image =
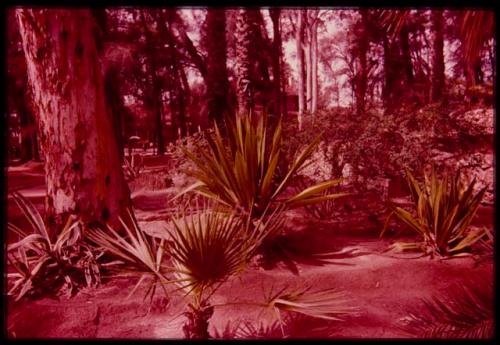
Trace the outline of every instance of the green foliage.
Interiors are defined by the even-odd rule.
[[[423,338],[458,339],[489,339],[493,338],[494,331],[493,308],[494,304],[493,295],[494,294],[492,281],[484,277],[478,277],[474,281],[470,281],[463,285],[457,285],[453,287],[446,296],[434,296],[432,299],[424,300],[425,310],[417,315],[412,314],[412,318],[408,328],[411,333]]]
[[[410,212],[399,207],[394,208],[393,213],[400,220],[422,237],[424,246],[432,254],[443,256],[455,256],[470,248],[474,244],[487,235],[487,230],[483,228],[469,231],[469,226],[475,215],[487,187],[474,194],[475,179],[464,189],[458,171],[451,181],[446,174],[443,179],[438,179],[434,171],[429,176],[424,174],[424,183],[421,187],[411,173],[407,170],[407,180],[416,209],[416,216],[413,216]],[[403,249],[415,249],[412,244],[406,244]],[[388,225],[387,221],[381,234],[382,237]]]
[[[15,271],[7,273],[8,279],[14,281],[7,294],[16,296],[16,301],[27,295],[37,295],[45,293],[64,293],[69,297],[73,295],[75,291],[85,285],[89,287],[97,286],[100,282],[100,270],[97,260],[99,256],[96,250],[84,242],[82,236],[82,224],[71,215],[62,229],[52,236],[35,206],[19,193],[15,191],[13,198],[34,230],[32,233],[24,230],[11,223],[7,224],[9,229],[19,235],[21,240],[7,246],[8,262]]]
[[[331,180],[310,187],[291,197],[281,200],[277,199],[291,183],[292,177],[305,167],[306,161],[316,149],[320,141],[319,135],[294,158],[286,172],[278,174],[278,164],[282,162],[282,137],[281,122],[277,126],[270,140],[266,137],[267,131],[266,121],[262,115],[255,123],[250,116],[244,117],[238,116],[234,122],[226,118],[226,128],[228,145],[224,145],[224,140],[219,129],[216,124],[214,138],[208,138],[209,147],[199,158],[189,150],[185,150],[185,154],[196,166],[195,170],[189,171],[190,175],[196,178],[197,182],[184,190],[180,194],[194,191],[231,209],[235,209],[251,216],[251,218],[258,217],[270,206],[279,202],[285,204],[287,208],[294,208],[340,197],[346,194],[318,195],[323,191],[337,184],[339,180]]]

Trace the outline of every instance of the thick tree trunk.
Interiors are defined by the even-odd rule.
[[[273,112],[275,117],[280,117],[282,112],[281,109],[282,98],[281,87],[281,68],[282,46],[281,34],[280,25],[280,17],[281,9],[277,8],[271,8],[269,11],[270,15],[273,25],[273,44],[272,42],[273,50],[273,79],[274,101],[274,108]]]
[[[98,62],[95,39],[93,35],[94,22],[89,10],[80,10],[30,9],[25,8],[16,10],[27,63],[28,78],[32,87],[34,105],[38,108],[37,112],[40,140],[44,157],[47,187],[46,211],[49,225],[65,222],[67,213],[77,213],[87,222],[109,222],[114,226],[118,225],[118,219],[130,202],[128,189],[123,178],[118,149],[113,130],[111,117],[106,104],[103,77]]]
[[[444,92],[445,82],[445,70],[444,55],[443,51],[444,47],[443,16],[442,10],[432,10],[432,24],[434,33],[433,48],[432,90],[431,93],[432,101],[435,102],[442,100]]]
[[[228,79],[226,63],[226,13],[224,9],[209,8],[207,12],[207,76],[206,80],[207,86],[206,90],[208,110],[208,118],[211,125],[213,121],[221,123],[228,109]]]
[[[305,109],[305,101],[304,94],[305,90],[304,69],[304,52],[302,46],[304,27],[304,17],[305,15],[304,10],[299,10],[296,31],[296,49],[297,53],[298,73],[298,119],[299,129],[303,128],[302,127],[303,116]]]

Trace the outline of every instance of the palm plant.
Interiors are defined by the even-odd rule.
[[[464,189],[461,181],[459,171],[451,181],[446,174],[443,179],[438,179],[433,170],[430,177],[424,174],[424,184],[420,186],[411,173],[407,170],[407,181],[416,209],[416,216],[413,216],[410,212],[399,207],[394,208],[381,233],[382,238],[388,225],[388,221],[393,214],[410,228],[423,238],[423,243],[398,244],[394,246],[406,249],[424,248],[432,255],[436,254],[442,256],[457,256],[487,235],[486,228],[469,229],[470,224],[475,215],[487,186],[474,194],[475,179]]]
[[[194,153],[186,149],[184,151],[187,156],[195,165],[197,169],[187,173],[199,180],[178,195],[192,191],[214,200],[225,207],[236,210],[253,218],[258,218],[270,205],[283,204],[289,209],[335,199],[345,195],[344,193],[322,195],[321,192],[339,183],[341,180],[331,180],[309,187],[290,197],[280,200],[278,198],[290,184],[293,176],[306,166],[308,160],[320,142],[320,135],[298,154],[286,172],[282,174],[278,174],[278,166],[281,161],[282,141],[281,135],[282,131],[281,122],[276,126],[270,144],[267,135],[267,128],[265,116],[261,116],[256,122],[249,116],[237,116],[235,121],[226,118],[226,129],[228,146],[224,145],[224,140],[216,123],[214,139],[208,138],[209,150],[201,150],[201,157],[197,157]]]
[[[85,284],[90,287],[100,284],[100,271],[97,259],[102,255],[82,240],[82,223],[70,214],[62,230],[51,236],[40,214],[34,205],[17,191],[11,195],[32,227],[35,232],[31,233],[11,223],[7,224],[9,229],[19,235],[21,239],[15,243],[8,245],[7,250],[7,259],[14,271],[7,274],[8,278],[15,280],[8,292],[9,295],[16,295],[16,301],[28,294],[35,295],[42,293],[55,291],[59,293],[65,291],[69,297],[79,288]]]
[[[172,218],[173,228],[169,230],[169,247],[159,244],[152,244],[156,240],[147,235],[134,222],[134,231],[128,229],[126,236],[108,227],[107,233],[100,229],[89,230],[89,238],[112,255],[125,262],[127,269],[126,274],[142,277],[132,291],[135,291],[145,276],[153,277],[165,290],[171,283],[177,286],[176,291],[182,291],[184,297],[189,299],[188,309],[185,313],[187,320],[183,328],[186,337],[200,339],[209,337],[208,330],[209,321],[215,307],[222,307],[229,304],[236,304],[240,302],[212,305],[209,300],[224,282],[242,272],[264,239],[280,229],[284,221],[282,207],[274,210],[266,209],[259,219],[242,218],[236,213],[209,209],[207,204],[193,212],[181,212]],[[263,302],[241,302],[243,304],[250,304],[261,308],[265,307],[275,311],[284,310],[302,313],[317,317],[327,318],[347,312],[347,308],[339,307],[345,300],[339,300],[339,295],[330,291],[315,294],[307,291],[289,291],[284,289],[272,295]],[[167,256],[171,259],[169,265],[164,262]]]
[[[114,263],[110,270],[114,277],[134,277],[139,276],[137,283],[131,291],[128,297],[132,296],[141,285],[145,284],[147,288],[144,298],[150,297],[150,302],[152,302],[158,285],[162,287],[165,294],[168,297],[166,286],[168,282],[166,275],[168,270],[163,262],[166,254],[165,239],[160,240],[145,233],[139,226],[130,208],[127,212],[129,218],[129,222],[125,222],[123,218],[119,218],[125,233],[118,232],[107,224],[105,230],[100,227],[94,227],[88,230],[86,235],[88,239],[117,259]]]
[[[278,230],[282,226],[283,217],[276,210],[269,218],[265,215],[251,225],[251,221],[248,217],[245,222],[236,213],[228,214],[221,212],[204,210],[206,211],[188,216],[183,214],[179,217],[173,219],[174,229],[171,233],[172,243],[170,250],[172,258],[175,281],[185,294],[191,296],[190,311],[186,312],[188,321],[184,328],[186,338],[208,338],[208,320],[213,312],[213,307],[209,303],[210,298],[223,282],[242,271],[253,256],[264,239],[272,233]]]
[[[412,314],[411,320],[407,328],[410,333],[425,338],[431,338],[492,339],[494,330],[493,311],[493,284],[491,280],[488,281],[485,277],[478,277],[474,281],[470,281],[463,285],[457,285],[452,288],[448,296],[435,296],[429,300],[424,300],[425,310],[417,315]]]

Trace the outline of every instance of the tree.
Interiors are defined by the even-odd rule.
[[[94,31],[95,25],[90,10],[34,9],[22,8],[17,10],[17,14],[27,65],[28,77],[32,90],[39,128],[41,145],[44,157],[47,188],[46,208],[48,224],[51,226],[65,222],[68,213],[79,213],[86,222],[108,222],[113,225],[118,225],[118,219],[130,202],[129,190],[123,178],[116,139],[113,134],[112,119],[106,102],[103,78],[98,60]]]
[[[305,15],[305,10],[298,10],[297,19],[297,24],[295,32],[296,46],[297,59],[298,67],[298,119],[299,129],[303,128],[302,127],[303,115],[305,110],[306,105],[304,96],[305,90],[304,72],[305,66],[304,61],[303,40],[304,27]]]
[[[273,25],[272,59],[273,73],[273,82],[274,104],[274,115],[277,117],[281,116],[282,101],[281,84],[281,80],[282,74],[281,70],[282,48],[282,42],[281,35],[280,22],[281,8],[271,8],[269,12]]]
[[[313,15],[312,20],[310,32],[311,34],[311,65],[312,63],[311,72],[312,76],[311,77],[312,81],[311,82],[311,112],[314,113],[317,111],[318,101],[318,38],[318,32],[319,14],[319,10],[312,10]]]
[[[165,144],[163,134],[162,94],[162,90],[158,74],[158,68],[157,55],[155,49],[155,40],[151,31],[149,28],[145,15],[144,10],[140,10],[140,18],[143,28],[146,40],[147,53],[150,66],[152,85],[152,90],[153,94],[151,98],[153,106],[155,117],[156,140],[158,152],[156,152],[160,155],[164,154],[165,150]],[[160,23],[156,22],[156,25],[161,25]]]
[[[222,122],[223,116],[227,110],[227,105],[228,79],[226,65],[226,14],[224,9],[213,9],[207,10],[206,25],[206,31],[207,65],[206,82],[207,86],[206,91],[208,107],[208,117],[210,122],[214,121]]]
[[[13,9],[7,11],[7,19],[8,23],[7,30],[7,59],[8,63],[7,74],[8,89],[9,89],[7,100],[7,107],[9,115],[16,112],[20,131],[20,156],[21,162],[40,159],[39,155],[37,133],[35,120],[31,103],[31,96],[28,89],[27,80],[26,64],[21,42],[20,34],[16,23],[15,12]]]
[[[443,27],[444,23],[442,10],[433,10],[431,15],[432,17],[432,24],[434,33],[433,46],[433,57],[432,80],[432,89],[431,93],[432,101],[436,102],[442,99],[445,85],[445,70],[444,55],[443,51],[444,47],[444,36]]]
[[[252,30],[250,18],[250,9],[239,9],[237,13],[236,24],[236,31],[235,35],[236,39],[236,70],[237,86],[238,110],[240,114],[245,114],[252,111],[254,107],[254,82],[251,75],[252,67],[251,50],[253,49],[252,44]]]

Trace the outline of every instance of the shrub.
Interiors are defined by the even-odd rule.
[[[425,248],[431,255],[448,256],[458,255],[488,234],[484,228],[469,231],[469,226],[476,212],[487,186],[474,195],[473,191],[475,180],[470,183],[467,188],[463,188],[458,171],[451,181],[446,174],[443,179],[438,179],[433,169],[430,177],[424,174],[424,183],[421,187],[411,173],[407,170],[407,181],[416,210],[416,216],[413,216],[410,212],[399,207],[393,208],[393,214],[423,239],[423,245],[409,244],[402,246],[409,249],[418,248]],[[387,221],[381,234],[382,237],[388,225]]]
[[[247,215],[251,218],[259,217],[265,210],[278,204],[283,204],[288,208],[298,207],[340,197],[346,194],[318,195],[323,191],[339,183],[339,180],[330,180],[310,187],[293,196],[280,200],[278,198],[290,184],[293,176],[297,174],[305,165],[307,160],[317,147],[320,141],[319,135],[293,159],[291,163],[284,172],[279,172],[278,165],[283,162],[282,149],[281,122],[277,125],[272,135],[272,139],[267,138],[268,134],[265,117],[261,116],[257,121],[249,116],[245,117],[237,116],[234,122],[226,118],[227,145],[224,144],[224,140],[216,124],[214,138],[207,138],[209,145],[208,150],[202,150],[201,157],[197,157],[192,151],[186,149],[185,154],[195,164],[196,168],[187,172],[198,180],[179,195],[192,191],[214,200],[227,207]]]
[[[16,296],[16,301],[27,295],[37,296],[46,293],[66,294],[69,298],[80,288],[85,285],[89,287],[97,286],[100,282],[100,268],[97,260],[101,254],[82,240],[82,223],[70,214],[64,227],[52,237],[36,207],[19,193],[15,192],[13,198],[33,228],[34,232],[30,233],[9,222],[8,228],[18,234],[21,238],[18,242],[8,245],[8,261],[16,272],[8,272],[8,278],[15,280],[7,294]]]

